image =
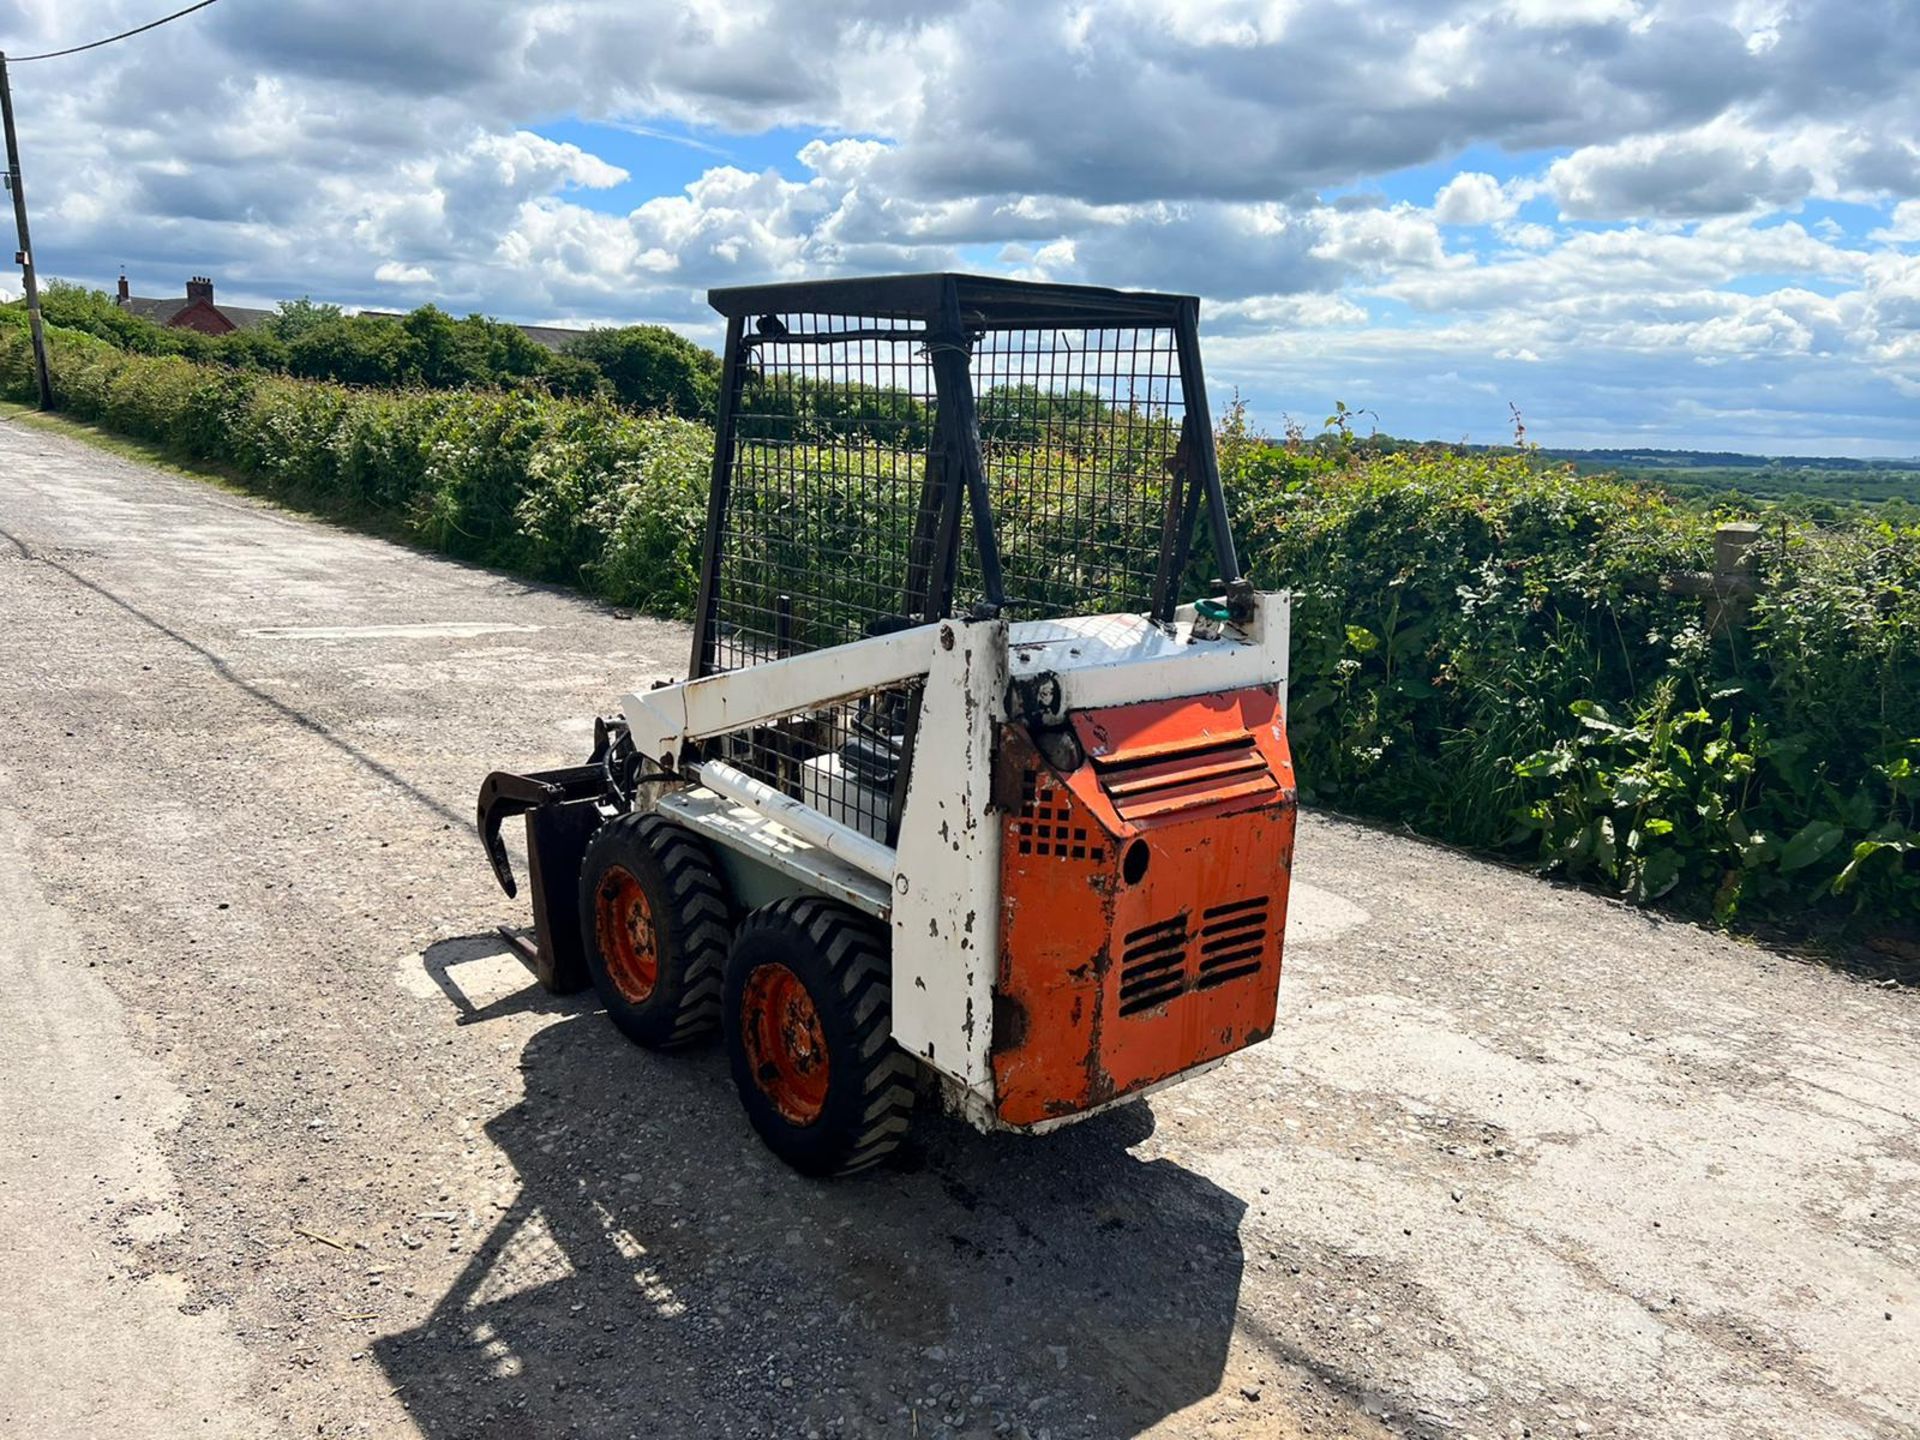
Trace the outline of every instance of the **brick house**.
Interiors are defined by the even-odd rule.
[[[184,329],[215,336],[255,327],[272,316],[274,311],[240,306],[215,306],[213,281],[206,277],[193,277],[186,283],[184,299],[157,299],[132,296],[127,278],[123,275],[119,281],[116,302],[121,308],[165,327]]]
[[[132,296],[126,276],[119,278],[116,303],[120,308],[164,327],[192,330],[214,336],[255,328],[274,317],[275,310],[215,304],[213,281],[206,277],[193,277],[186,283],[184,299],[160,299]],[[551,351],[563,352],[588,332],[562,327],[523,324],[515,326],[532,340]],[[404,318],[402,311],[362,310],[361,315],[397,320]]]

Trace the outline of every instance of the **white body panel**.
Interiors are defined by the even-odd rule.
[[[893,1034],[902,1047],[973,1093],[991,1098],[992,995],[997,975],[1000,921],[1001,827],[990,801],[996,723],[1004,718],[1009,628],[1002,622],[943,622],[925,686],[907,796],[902,816],[893,908]]]
[[[654,799],[652,808],[675,819],[702,836],[721,853],[723,864],[728,856],[738,856],[787,879],[786,893],[809,891],[846,903],[884,922],[890,914],[892,897],[891,878],[879,879],[812,844],[748,806],[742,805],[702,786],[671,791]]]
[[[1277,683],[1284,704],[1289,652],[1290,596],[1284,593],[1257,594],[1254,618],[1244,630],[1228,625],[1217,640],[1194,640],[1192,607],[1183,608],[1170,631],[1139,615],[1112,615],[1017,623],[1010,628],[1011,672],[1015,678],[1051,672],[1062,682],[1057,713],[1228,690]]]

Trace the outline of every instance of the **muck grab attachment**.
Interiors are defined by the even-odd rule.
[[[501,824],[525,815],[539,980],[559,992],[593,986],[615,1025],[640,1044],[665,1050],[722,1035],[749,1119],[775,1153],[809,1174],[846,1174],[874,1165],[900,1142],[916,1100],[937,1096],[982,1129],[1048,1130],[1206,1068],[1272,1033],[1297,803],[1285,729],[1289,599],[1255,591],[1240,575],[1216,463],[1192,298],[946,274],[726,289],[709,296],[728,324],[704,560],[687,678],[627,694],[581,766],[487,777],[479,799],[480,832],[499,883],[516,893]]]

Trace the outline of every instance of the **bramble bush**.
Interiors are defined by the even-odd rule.
[[[1467,845],[1517,856],[1640,902],[1665,899],[1724,920],[1859,915],[1878,925],[1920,922],[1920,530],[1883,519],[1819,530],[1797,520],[1771,523],[1754,556],[1759,592],[1741,623],[1710,628],[1706,604],[1665,584],[1672,573],[1710,569],[1716,515],[1621,480],[1544,466],[1530,453],[1374,452],[1336,423],[1339,444],[1279,446],[1251,433],[1237,405],[1222,424],[1218,446],[1246,564],[1258,584],[1295,592],[1290,731],[1306,798]],[[713,436],[698,422],[521,391],[359,390],[142,354],[59,328],[51,340],[57,392],[66,411],[227,468],[258,492],[486,564],[569,584],[655,614],[687,616],[695,597]],[[866,508],[895,451],[818,450],[821,466],[850,467],[845,495],[803,531],[771,523],[768,539],[840,549],[875,529]],[[1051,553],[1027,557],[1036,574],[1081,564],[1068,516],[1040,512],[1016,484],[1006,532]],[[0,310],[0,395],[31,399],[30,353],[19,314]],[[1023,464],[1018,445],[996,432],[997,464]],[[1204,533],[1194,563],[1212,564]]]

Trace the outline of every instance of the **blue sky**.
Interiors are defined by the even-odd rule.
[[[124,265],[139,293],[172,294],[190,273],[213,274],[220,297],[257,304],[303,294],[384,309],[427,301],[538,322],[671,324],[709,343],[718,331],[701,297],[713,285],[846,273],[944,268],[1199,293],[1212,390],[1245,394],[1262,425],[1318,420],[1336,399],[1372,410],[1393,434],[1503,439],[1515,404],[1543,444],[1739,448],[1776,453],[1920,455],[1920,14],[1911,0],[982,0],[682,0],[279,1],[225,4],[87,59],[15,72],[43,268],[106,286]],[[0,44],[16,53],[94,37],[152,17],[148,0],[0,0]]]
[[[610,214],[625,214],[648,199],[682,190],[715,166],[726,165],[754,172],[773,170],[791,180],[803,179],[806,173],[796,156],[809,141],[823,137],[819,131],[807,127],[778,126],[754,133],[733,133],[674,120],[594,121],[574,116],[526,126],[531,132],[561,144],[575,145],[626,171],[629,179],[603,190],[577,189],[575,198],[586,207]]]

